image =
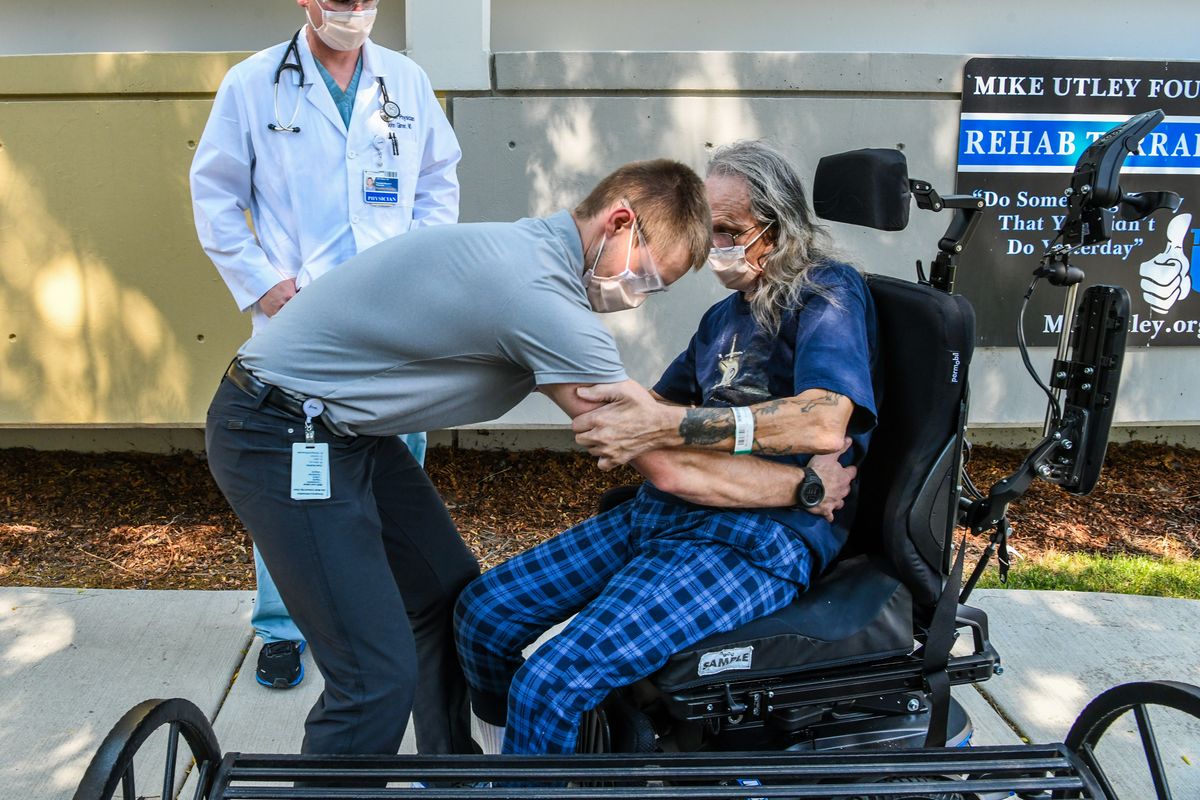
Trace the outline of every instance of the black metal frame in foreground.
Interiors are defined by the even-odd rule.
[[[453,756],[331,757],[227,754],[215,776],[211,800],[353,799],[410,797],[438,800],[489,798],[576,800],[609,800],[613,798],[873,798],[949,797],[956,793],[1053,792],[1054,798],[1101,800],[1107,797],[1088,769],[1064,744],[1049,745],[821,753],[691,753],[687,754],[558,756]],[[385,787],[386,782],[422,781],[428,788]],[[292,788],[292,781],[329,783],[335,786]],[[739,785],[739,779],[759,781],[761,785]],[[462,785],[487,781],[487,786]]]
[[[1083,710],[1062,744],[959,748],[844,750],[824,752],[704,752],[633,755],[519,756],[324,756],[228,754],[223,758],[206,715],[186,699],[149,700],[128,711],[106,737],[74,795],[74,800],[110,800],[119,789],[123,800],[144,796],[135,788],[132,763],[139,749],[161,728],[167,732],[165,775],[150,782],[173,797],[176,755],[181,737],[192,755],[197,779],[193,800],[357,800],[410,797],[437,800],[481,798],[601,800],[612,798],[703,798],[868,800],[967,797],[1007,794],[1061,800],[1118,800],[1097,755],[1098,745],[1117,718],[1133,712],[1157,800],[1171,800],[1172,793],[1148,709],[1170,708],[1200,720],[1200,687],[1165,680],[1122,684],[1101,694]]]

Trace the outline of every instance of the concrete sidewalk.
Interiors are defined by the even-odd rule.
[[[0,588],[0,799],[47,800],[70,797],[101,740],[127,709],[148,698],[184,697],[192,701],[212,720],[223,752],[297,752],[305,714],[320,690],[321,679],[306,652],[306,681],[297,689],[284,692],[262,688],[253,679],[258,647],[249,632],[251,592],[131,591]],[[1171,679],[1200,685],[1200,602],[1118,595],[991,590],[977,592],[971,601],[989,613],[992,640],[1004,660],[1005,672],[977,688],[961,687],[955,692],[976,723],[975,744],[1061,741],[1083,705],[1107,687],[1132,680]],[[1200,797],[1200,723],[1167,713],[1153,719],[1175,797]],[[1153,797],[1137,738],[1128,715],[1115,724],[1114,755],[1103,764],[1122,764],[1121,785],[1131,787],[1129,797]],[[163,758],[147,751],[147,761],[161,768]]]

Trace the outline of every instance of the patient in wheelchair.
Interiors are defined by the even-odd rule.
[[[759,458],[795,465],[792,505],[763,507],[759,495],[716,488],[722,502],[698,506],[646,481],[633,497],[484,574],[464,590],[455,609],[456,639],[476,713],[485,723],[485,750],[502,740],[503,753],[573,753],[581,717],[615,689],[655,673],[674,653],[710,635],[730,630],[786,606],[831,564],[845,542],[853,516],[853,467],[862,461],[875,420],[875,310],[861,274],[832,256],[826,232],[816,224],[798,174],[774,148],[756,140],[718,148],[707,170],[706,186],[713,213],[713,246],[708,264],[731,294],[706,311],[687,349],[674,360],[654,387],[654,414],[611,396],[590,398],[611,402],[576,419],[577,438],[610,467],[651,451],[682,459],[697,449],[728,452],[732,469],[752,470]],[[524,659],[521,652],[549,628],[570,618],[565,628]],[[749,668],[750,663],[717,665],[714,669]]]

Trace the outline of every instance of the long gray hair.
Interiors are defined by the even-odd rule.
[[[751,212],[760,224],[776,221],[764,234],[775,246],[762,262],[763,272],[750,303],[755,320],[772,335],[777,332],[783,312],[799,306],[802,295],[810,292],[829,298],[826,289],[812,279],[811,269],[832,257],[832,241],[826,228],[818,224],[799,177],[781,153],[763,140],[741,140],[716,149],[707,169],[707,175],[738,176],[745,180],[749,189]]]

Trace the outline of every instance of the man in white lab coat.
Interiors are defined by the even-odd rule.
[[[378,1],[296,0],[307,21],[291,40],[261,51],[232,68],[221,83],[190,173],[195,221],[200,241],[230,289],[240,310],[249,310],[256,333],[297,293],[321,275],[374,244],[420,227],[457,222],[459,189],[455,170],[462,152],[425,73],[407,57],[369,41]],[[303,641],[256,550],[258,585],[253,624],[264,642],[256,676],[261,684],[282,689],[301,682]],[[404,437],[419,462],[424,458],[425,434]]]

